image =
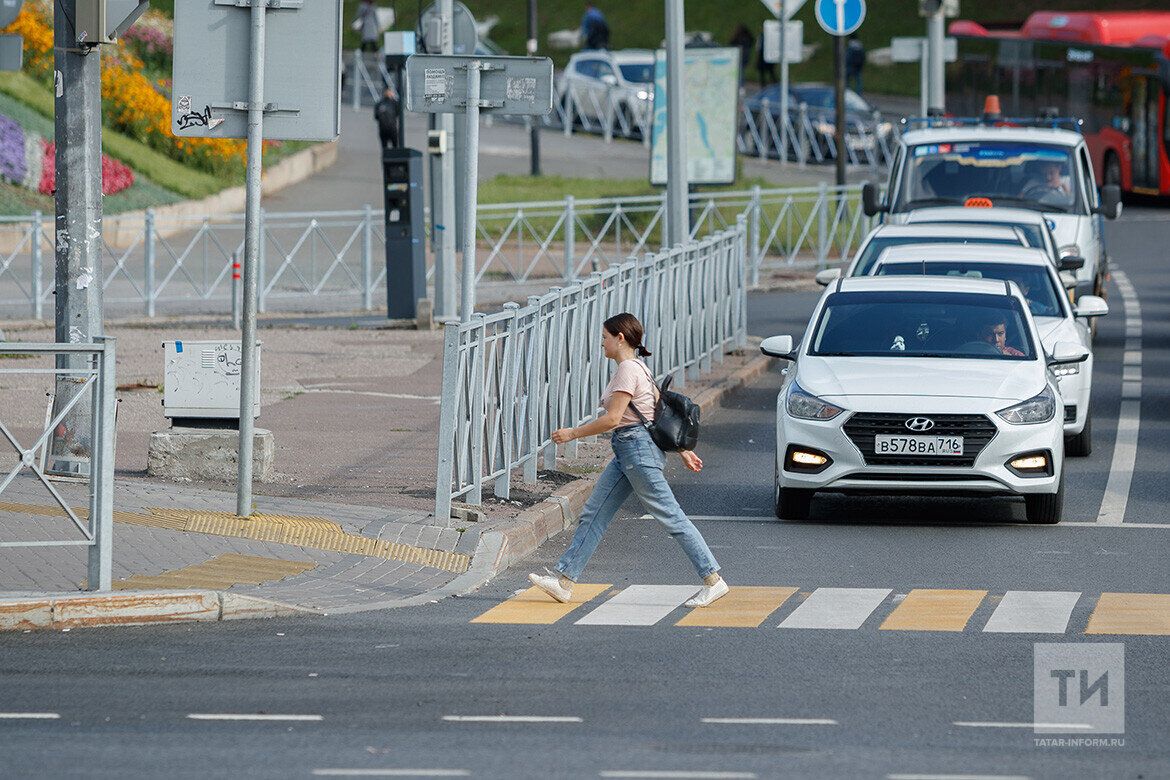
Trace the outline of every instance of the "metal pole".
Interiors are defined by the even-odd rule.
[[[102,335],[102,291],[101,92],[99,51],[77,43],[73,21],[77,12],[77,0],[58,0],[55,5],[54,34],[54,55],[57,84],[55,103],[56,175],[55,335],[57,343],[87,343]],[[55,474],[84,475],[91,473],[93,396],[82,397],[53,434],[48,471]],[[81,389],[79,375],[58,375],[55,382],[54,413],[71,402]],[[89,355],[59,355],[56,362],[58,369],[85,370],[91,365]]]
[[[686,137],[683,126],[683,108],[685,97],[683,91],[684,45],[684,0],[665,0],[667,116],[667,206],[666,213],[667,245],[672,247],[686,241],[689,235],[688,192],[688,175],[686,147]]]
[[[846,164],[847,160],[846,141],[845,80],[846,37],[838,34],[834,37],[835,51],[834,63],[835,87],[835,130],[836,152],[836,186],[843,187],[846,183]]]
[[[372,310],[372,277],[373,211],[371,205],[367,204],[364,207],[364,215],[362,231],[361,267],[362,283],[362,301],[363,309],[367,311]]]
[[[464,151],[466,176],[463,230],[463,265],[460,318],[462,322],[469,322],[474,311],[476,274],[476,238],[478,158],[480,99],[480,80],[482,64],[479,60],[473,60],[467,64],[467,103],[465,116],[467,144]]]
[[[103,343],[103,353],[85,357],[97,363],[98,374],[95,395],[98,400],[95,450],[97,455],[93,481],[93,492],[91,528],[94,536],[88,557],[88,586],[90,590],[108,591],[112,588],[113,494],[115,450],[116,392],[116,365],[115,338],[96,337]]]
[[[242,348],[237,501],[237,516],[246,517],[252,514],[252,483],[254,422],[253,413],[258,389],[256,385],[256,340],[257,266],[259,258],[259,245],[262,239],[260,219],[264,101],[265,23],[266,0],[251,0],[250,77],[247,150],[245,252],[243,275]]]
[[[32,312],[34,319],[40,320],[43,315],[43,259],[41,243],[42,239],[42,229],[43,215],[39,210],[34,212],[32,224],[30,226],[32,273],[31,285],[32,297]]]
[[[919,40],[920,46],[920,105],[919,103],[920,116],[928,116],[930,81],[928,42],[925,37]]]
[[[540,120],[534,117],[530,119],[530,176],[541,176],[540,145]],[[537,0],[528,0],[528,39],[527,50],[529,56],[535,56],[538,49],[537,29],[538,25],[537,12]]]
[[[231,298],[231,311],[232,329],[237,331],[241,329],[240,293],[241,279],[241,264],[237,253],[232,253],[232,265],[231,286],[230,290]]]
[[[436,318],[452,318],[456,316],[456,304],[457,274],[455,257],[456,251],[455,154],[459,153],[455,141],[455,116],[450,113],[438,114],[438,128],[443,131],[447,141],[447,152],[440,157],[439,197],[436,201],[437,214],[432,221],[435,229],[435,314]],[[453,0],[440,0],[441,40],[440,52],[445,55],[453,54],[452,20],[453,16]]]
[[[789,70],[787,50],[787,20],[782,1],[778,18],[780,22],[780,110],[781,126],[780,131],[781,145],[779,159],[781,165],[785,165],[787,160],[789,113]],[[763,46],[763,40],[759,45]]]
[[[943,52],[945,33],[945,18],[942,2],[930,16],[928,22],[930,86],[929,109],[941,111],[945,111],[945,66]]]
[[[155,214],[153,209],[146,209],[144,219],[144,267],[145,276],[144,287],[146,316],[151,318],[155,317],[155,295],[156,237]]]

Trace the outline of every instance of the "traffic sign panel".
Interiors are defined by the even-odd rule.
[[[848,36],[857,30],[861,25],[865,17],[866,9],[865,0],[816,0],[815,11],[816,18],[821,27],[832,36]]]
[[[552,108],[552,60],[543,57],[499,56],[472,57],[415,54],[406,60],[406,103],[408,110],[423,113],[463,113],[467,106],[467,68],[469,63],[479,62],[481,66],[480,112],[520,115],[545,115]]]

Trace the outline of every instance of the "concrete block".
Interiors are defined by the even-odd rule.
[[[0,601],[0,631],[28,630],[49,627],[52,617],[51,600],[46,598],[30,600],[10,600]]]
[[[232,430],[174,427],[151,435],[148,452],[147,472],[150,476],[176,480],[203,481],[207,480],[235,482],[238,474],[239,433]],[[253,457],[253,473],[256,480],[263,483],[272,482],[275,478],[274,460],[276,456],[272,431],[257,428],[254,432]]]
[[[221,595],[221,620],[252,619],[256,618],[263,619],[279,617],[297,616],[309,614],[318,614],[314,611],[279,602],[225,591]]]
[[[53,629],[118,625],[140,625],[172,622],[215,621],[220,617],[219,595],[213,591],[194,591],[159,594],[141,593],[125,593],[60,597],[53,599]]]

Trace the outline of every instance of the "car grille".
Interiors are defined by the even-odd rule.
[[[868,465],[923,467],[972,467],[978,455],[997,433],[996,425],[984,415],[958,415],[932,414],[928,415],[879,413],[856,413],[844,424],[843,429],[848,437],[861,452]],[[915,435],[905,427],[906,421],[924,415],[935,422],[935,427],[923,435],[960,436],[964,437],[964,457],[933,456],[874,455],[875,435]]]

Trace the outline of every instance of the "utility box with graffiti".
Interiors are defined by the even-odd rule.
[[[188,341],[176,340],[164,342],[164,415],[177,425],[182,420],[217,420],[238,422],[240,415],[241,356],[241,341]],[[256,386],[260,383],[260,344],[257,343]],[[253,411],[253,417],[260,417],[260,402],[258,394]]]

